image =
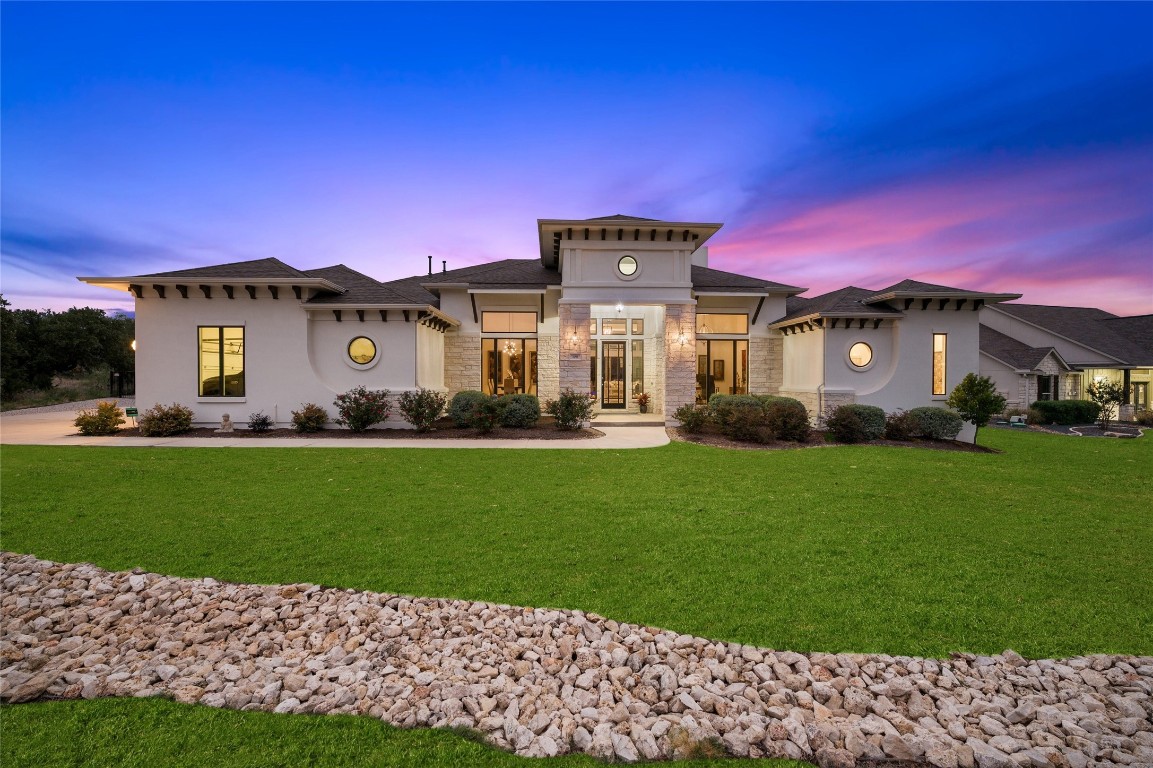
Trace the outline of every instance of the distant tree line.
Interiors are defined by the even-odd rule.
[[[57,376],[85,374],[104,367],[119,371],[134,371],[134,354],[131,343],[135,335],[135,324],[132,318],[121,315],[108,315],[103,310],[92,308],[72,308],[63,312],[11,309],[9,302],[0,295],[0,395],[7,397],[29,389],[51,389]]]

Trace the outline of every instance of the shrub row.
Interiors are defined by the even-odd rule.
[[[730,439],[757,442],[768,442],[774,440],[803,441],[808,438],[810,431],[808,414],[803,404],[793,398],[763,395],[734,395],[714,394],[707,405],[684,405],[673,414],[686,432],[698,432],[711,424]]]
[[[824,421],[827,429],[838,442],[847,443],[865,442],[883,437],[890,440],[900,441],[920,437],[941,440],[953,440],[963,427],[963,419],[955,412],[940,407],[923,407],[886,414],[880,407],[860,404],[844,404],[831,409],[826,413]]]
[[[1041,400],[1033,402],[1030,406],[1030,422],[1037,424],[1091,424],[1096,421],[1100,413],[1100,407],[1097,403],[1087,400]]]

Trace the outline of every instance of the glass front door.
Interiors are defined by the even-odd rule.
[[[602,408],[625,408],[627,403],[627,395],[625,377],[626,368],[625,361],[625,341],[603,341],[601,345],[602,359],[602,373],[601,402]]]

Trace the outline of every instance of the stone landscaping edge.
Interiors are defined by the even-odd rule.
[[[0,699],[10,704],[52,697],[159,696],[217,707],[285,713],[342,713],[366,715],[403,727],[475,728],[491,745],[528,757],[578,752],[623,762],[715,754],[807,760],[829,768],[900,761],[946,768],[1153,766],[1153,657],[1099,655],[1056,660],[1028,660],[1009,650],[993,657],[959,653],[946,660],[870,654],[797,653],[722,642],[614,621],[583,611],[517,607],[470,601],[409,597],[311,585],[245,585],[133,572],[110,572],[89,564],[62,564],[0,552]]]

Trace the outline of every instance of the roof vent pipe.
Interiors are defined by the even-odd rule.
[[[428,254],[428,274],[431,275],[432,273],[432,256]]]
[[[447,270],[447,262],[446,260],[442,260],[442,272],[446,272]]]

